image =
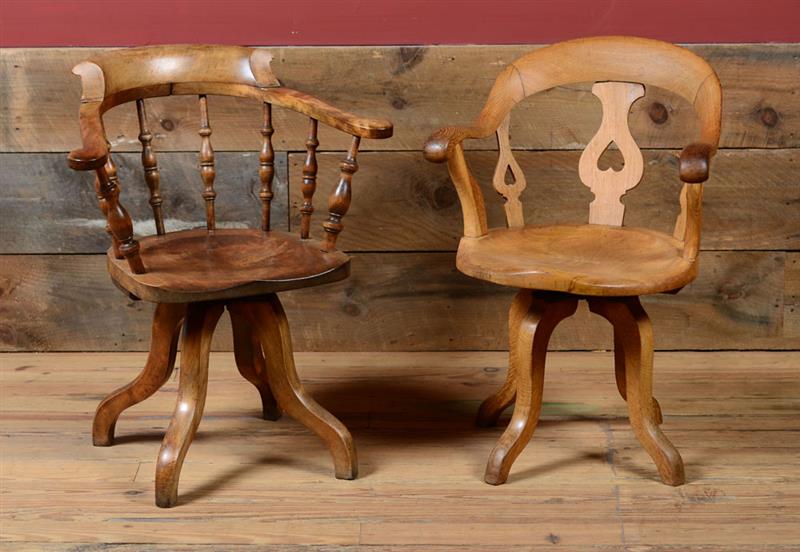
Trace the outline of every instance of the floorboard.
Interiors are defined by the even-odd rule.
[[[485,461],[509,417],[507,412],[498,428],[481,429],[472,425],[478,403],[502,383],[507,359],[504,353],[298,353],[298,370],[309,392],[352,430],[358,449],[361,476],[355,481],[335,480],[330,456],[315,436],[288,418],[275,422],[260,421],[257,392],[236,371],[231,353],[212,353],[209,395],[202,424],[182,470],[179,506],[166,511],[153,506],[155,456],[176,397],[176,377],[151,399],[128,410],[119,421],[115,447],[91,447],[90,425],[96,403],[109,391],[133,378],[145,358],[141,353],[0,354],[0,549],[13,551],[98,550],[259,550],[271,543],[280,551],[536,550],[553,548],[592,550],[797,550],[800,545],[800,352],[657,352],[655,391],[665,414],[664,430],[684,456],[688,484],[677,489],[659,484],[654,466],[631,433],[614,382],[610,353],[551,353],[548,362],[543,418],[530,445],[516,461],[507,485],[492,487],[481,482]]]

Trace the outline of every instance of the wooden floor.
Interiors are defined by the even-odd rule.
[[[506,360],[504,353],[297,354],[298,369],[310,392],[352,429],[358,449],[361,476],[355,481],[334,480],[331,459],[316,437],[288,418],[273,422],[259,420],[257,392],[237,374],[231,354],[213,354],[206,415],[184,466],[178,507],[167,511],[153,506],[154,459],[175,398],[175,378],[154,397],[123,415],[117,427],[118,445],[105,449],[91,446],[90,424],[95,405],[109,390],[133,378],[143,361],[143,354],[0,354],[2,370],[2,509],[0,549],[9,550],[262,550],[265,544],[280,544],[279,550],[537,550],[541,549],[642,550],[800,550],[800,353],[766,353],[657,353],[655,391],[665,413],[664,429],[684,456],[688,484],[676,489],[659,484],[653,464],[634,439],[613,382],[612,357],[607,353],[553,353],[549,359],[543,419],[530,445],[517,460],[508,483],[494,488],[482,482],[485,460],[503,428],[479,429],[472,424],[479,402],[502,382]]]

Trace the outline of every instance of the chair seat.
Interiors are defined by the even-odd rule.
[[[697,272],[697,263],[682,258],[681,242],[669,235],[648,229],[585,224],[581,225],[530,226],[520,228],[493,229],[481,238],[462,238],[458,250],[457,267],[464,273],[475,278],[518,288],[553,291],[594,296],[623,296],[649,294],[677,290],[693,280]]]
[[[134,275],[124,259],[115,259],[112,249],[108,251],[108,266],[112,279],[119,287],[141,299],[154,302],[175,303],[216,300],[259,295],[342,280],[349,275],[350,257],[339,251],[325,252],[320,242],[277,231],[263,232],[257,229],[218,229],[211,233],[202,228],[142,238],[139,242],[141,255],[147,272]]]

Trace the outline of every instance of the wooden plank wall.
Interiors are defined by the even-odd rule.
[[[275,72],[286,86],[305,90],[355,113],[391,118],[396,135],[388,141],[364,141],[354,185],[354,199],[340,243],[354,255],[353,276],[344,283],[284,294],[298,350],[494,350],[506,348],[505,316],[513,291],[465,278],[454,269],[454,253],[460,233],[460,207],[444,166],[424,162],[420,150],[428,134],[442,125],[468,123],[480,109],[500,68],[533,47],[527,46],[436,46],[428,47],[273,48]],[[800,44],[690,45],[715,66],[725,90],[721,147],[706,189],[700,278],[678,295],[647,298],[659,349],[800,349]],[[67,170],[64,154],[79,143],[76,116],[80,85],[69,69],[101,49],[4,49],[0,54],[0,332],[0,350],[147,350],[152,306],[127,300],[107,279],[102,254],[107,245],[89,176]],[[529,222],[585,222],[591,193],[577,180],[577,157],[600,123],[599,104],[584,84],[555,89],[525,101],[513,112],[512,145],[530,182],[524,196]],[[633,134],[645,151],[646,169],[644,182],[627,196],[628,222],[669,231],[678,210],[675,152],[695,137],[696,125],[689,105],[664,91],[650,88],[631,114]],[[217,218],[230,226],[253,225],[258,217],[257,185],[258,105],[214,96],[210,101],[214,148],[219,152]],[[198,114],[194,98],[169,98],[151,102],[150,113],[160,164],[168,230],[202,225],[201,184],[196,169]],[[275,210],[283,228],[297,229],[305,117],[278,109],[275,119],[278,159]],[[152,231],[140,165],[135,110],[130,104],[110,111],[105,126],[119,160],[124,202],[134,216],[138,233]],[[609,348],[610,328],[584,310],[556,331],[552,345],[560,350]],[[502,225],[502,208],[488,182],[497,156],[493,140],[469,142],[468,159],[485,189],[491,222]],[[317,204],[324,206],[348,137],[326,129],[320,132],[320,181]],[[229,331],[220,329],[215,347],[230,349]]]

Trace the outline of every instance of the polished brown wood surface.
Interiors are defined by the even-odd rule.
[[[309,95],[282,87],[270,68],[272,54],[265,50],[230,46],[186,45],[168,45],[118,50],[77,65],[72,71],[81,77],[82,91],[79,121],[84,146],[68,154],[69,166],[76,170],[94,170],[97,174],[97,191],[101,208],[113,237],[114,255],[127,261],[131,273],[142,274],[148,269],[140,257],[138,240],[134,239],[132,219],[120,202],[120,192],[103,121],[103,114],[112,108],[131,101],[136,102],[143,162],[159,235],[163,234],[160,205],[159,177],[151,143],[153,138],[147,127],[144,99],[156,97],[197,94],[199,98],[200,130],[199,162],[208,233],[216,231],[215,191],[216,167],[209,113],[208,94],[261,100],[264,112],[261,130],[262,142],[259,158],[260,197],[262,204],[261,231],[269,231],[271,183],[274,172],[274,151],[271,140],[273,132],[271,106],[275,104],[309,115],[312,121],[309,139],[309,186],[304,226],[300,237],[307,238],[316,167],[313,157],[317,146],[316,133],[318,120],[353,136],[348,156],[343,164],[340,182],[329,201],[330,216],[324,225],[326,231],[325,250],[334,251],[337,234],[343,229],[342,219],[350,205],[352,175],[357,169],[355,158],[361,138],[386,138],[392,135],[392,124],[385,120],[360,118],[336,109]],[[310,270],[310,275],[321,272],[323,268]]]
[[[206,301],[249,296],[305,287],[339,280],[348,277],[350,258],[340,251],[324,251],[322,244],[314,240],[301,240],[295,235],[277,231],[263,232],[258,229],[220,229],[211,234],[204,229],[194,229],[143,238],[140,242],[140,250],[147,263],[147,273],[133,274],[123,260],[116,259],[109,250],[108,267],[113,281],[140,299],[155,302],[183,302]]]
[[[183,326],[179,394],[171,421],[156,460],[155,503],[164,509],[178,505],[178,487],[182,466],[202,419],[208,384],[209,355],[215,328],[227,305],[231,313],[236,364],[240,374],[258,389],[264,419],[277,420],[282,409],[318,434],[331,449],[337,478],[354,479],[358,470],[353,438],[343,425],[304,392],[295,370],[287,318],[275,292],[314,286],[344,279],[349,275],[349,257],[336,249],[335,243],[351,200],[351,179],[357,169],[356,156],[361,138],[391,137],[392,125],[386,120],[357,118],[298,91],[282,88],[270,69],[271,54],[265,50],[225,46],[190,46],[172,45],[120,50],[77,65],[73,71],[82,77],[82,96],[79,121],[84,145],[68,155],[69,166],[76,170],[94,170],[96,174],[96,194],[112,243],[106,259],[113,282],[132,299],[156,302],[150,358],[139,378],[105,398],[96,412],[93,435],[95,445],[112,445],[115,424],[122,410],[146,398],[165,383],[174,365],[178,328]],[[144,99],[174,95],[198,95],[199,104],[199,168],[206,227],[167,232],[162,213],[161,177],[154,154]],[[262,111],[257,171],[261,217],[258,229],[221,228],[217,225],[217,163],[212,139],[209,94],[261,100]],[[304,212],[304,224],[298,236],[271,229],[275,158],[272,117],[273,103],[310,116]],[[119,179],[102,118],[106,110],[131,101],[136,103],[145,182],[149,189],[156,234],[135,240],[133,219],[120,202]],[[327,235],[324,243],[308,238],[316,171],[315,151],[318,121],[352,135],[351,147],[341,169],[341,178],[329,201],[329,219],[322,224]]]
[[[521,289],[510,310],[511,365],[504,386],[481,405],[477,425],[491,425],[515,397],[514,416],[490,455],[484,481],[496,485],[505,483],[514,461],[533,434],[541,408],[545,358],[550,335],[559,322],[575,313],[578,299],[587,299],[591,311],[608,319],[614,327],[615,375],[621,395],[628,401],[630,425],[655,463],[663,483],[676,486],[685,483],[683,459],[661,430],[662,413],[652,394],[653,327],[637,296],[664,292],[676,293],[696,278],[702,213],[702,182],[707,180],[710,159],[716,151],[720,136],[722,89],[718,78],[709,63],[687,50],[661,41],[629,37],[597,37],[567,41],[530,53],[511,63],[498,77],[481,112],[470,127],[445,127],[433,133],[423,148],[427,160],[446,163],[463,212],[463,232],[455,264],[462,273],[486,281]],[[579,158],[578,175],[595,197],[589,205],[588,225],[526,225],[519,196],[527,185],[510,147],[509,122],[512,109],[527,97],[553,88],[588,81],[593,82],[592,93],[601,101],[602,119],[596,132]],[[628,120],[632,105],[645,95],[645,84],[669,90],[691,103],[700,122],[699,141],[685,147],[679,158],[678,175],[683,184],[679,198],[680,210],[671,235],[648,228],[624,227],[625,206],[621,198],[642,180],[645,158],[632,135]],[[463,147],[464,140],[484,138],[496,132],[500,152],[493,179],[494,187],[505,200],[506,228],[490,228],[481,188],[468,166]],[[620,168],[599,166],[602,156],[615,145],[623,159]]]
[[[315,435],[288,415],[275,423],[261,420],[261,405],[252,385],[239,376],[232,354],[212,352],[204,419],[184,465],[177,509],[153,508],[154,448],[168,424],[180,382],[172,377],[158,394],[123,413],[116,432],[122,446],[101,449],[87,446],[87,426],[98,395],[124,382],[147,361],[144,353],[0,354],[0,434],[2,441],[0,548],[16,552],[56,552],[110,548],[115,551],[258,552],[270,546],[283,552],[433,551],[534,552],[563,549],[602,552],[629,550],[728,552],[791,552],[800,540],[800,429],[796,413],[800,408],[797,352],[657,352],[654,391],[665,410],[664,428],[684,455],[687,484],[679,488],[662,485],[627,421],[627,408],[614,386],[612,352],[549,353],[540,422],[531,444],[519,455],[506,485],[490,486],[481,482],[486,456],[505,428],[475,429],[472,417],[481,400],[502,384],[508,353],[459,351],[443,353],[296,353],[296,363],[306,391],[350,428],[358,446],[361,477],[350,482],[331,478],[330,454]]]
[[[167,382],[173,371],[177,351],[180,332],[186,312],[186,306],[182,304],[158,304],[153,317],[153,324],[150,349],[146,363],[139,376],[130,383],[109,394],[98,406],[95,413],[92,432],[93,443],[96,447],[113,445],[115,425],[121,413],[128,408],[150,397]]]

